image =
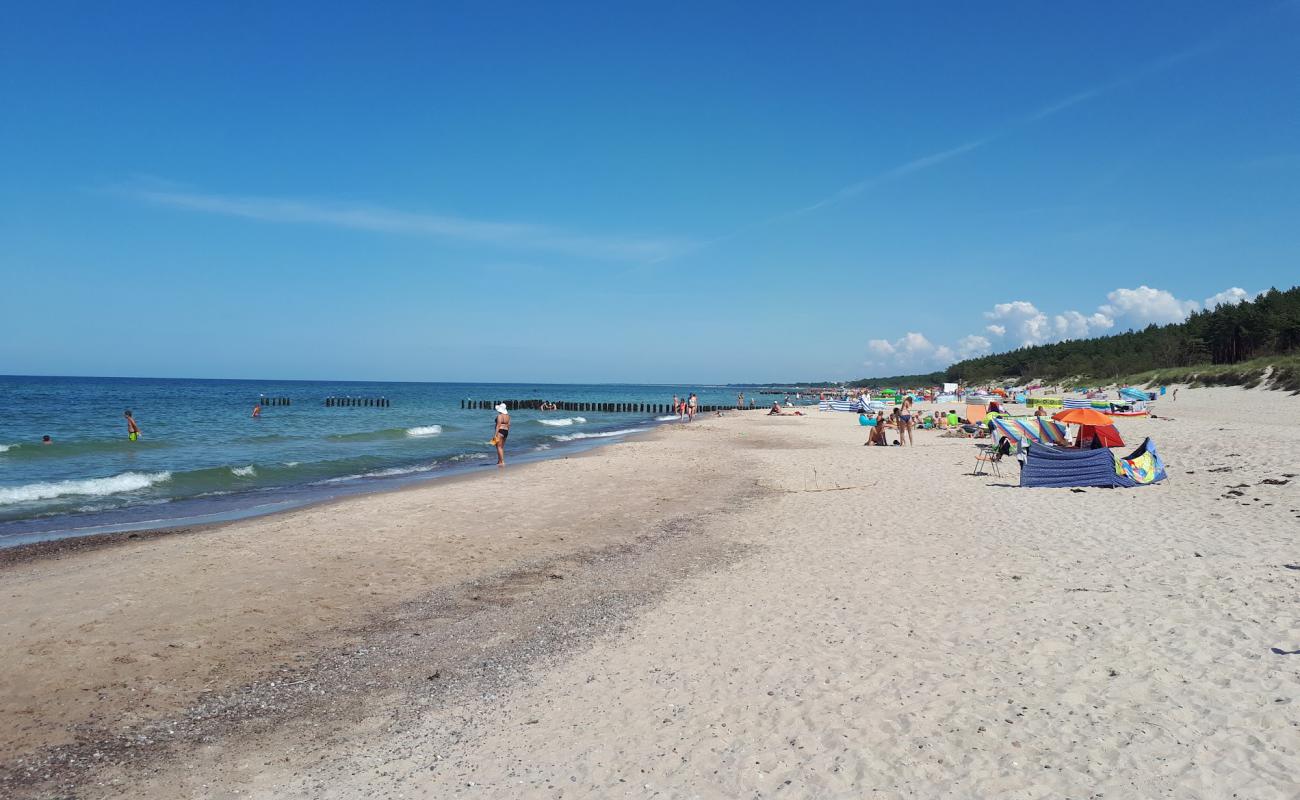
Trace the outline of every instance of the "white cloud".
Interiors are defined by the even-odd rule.
[[[873,339],[868,342],[868,348],[874,353],[879,356],[886,356],[893,355],[895,350],[892,344],[885,340],[881,339]]]
[[[1205,299],[1204,305],[1207,310],[1211,310],[1222,305],[1234,305],[1251,299],[1255,296],[1238,287],[1232,287],[1215,294],[1210,297]]]
[[[956,358],[952,348],[944,345],[937,346],[920,332],[909,332],[896,340],[874,339],[868,341],[867,346],[877,360],[866,362],[866,366],[875,368],[896,369],[902,372],[917,372],[926,371],[946,366]]]
[[[984,329],[990,336],[970,334],[958,339],[954,346],[935,344],[920,332],[910,332],[895,340],[871,339],[867,346],[878,360],[865,365],[872,368],[901,372],[922,372],[942,368],[956,360],[981,356],[998,350],[1099,336],[1114,330],[1140,329],[1152,323],[1162,324],[1181,321],[1201,306],[1196,301],[1179,299],[1169,292],[1142,285],[1136,288],[1120,288],[1106,294],[1107,301],[1090,314],[1071,309],[1049,315],[1027,300],[1015,300],[997,304],[983,315],[989,322]],[[1255,296],[1238,287],[1232,287],[1205,299],[1205,308],[1246,301]]]
[[[314,224],[383,233],[393,233],[481,243],[506,247],[547,251],[588,258],[639,261],[656,261],[683,252],[694,244],[685,240],[635,237],[578,233],[532,223],[489,221],[433,214],[409,212],[380,207],[334,205],[280,198],[215,195],[169,189],[143,188],[124,188],[122,193],[140,200],[181,209],[279,223]]]
[[[1097,335],[1114,326],[1114,320],[1099,311],[1088,316],[1076,311],[1067,311],[1053,317],[1054,332],[1057,339],[1078,339]]]
[[[1178,299],[1169,292],[1142,285],[1135,289],[1119,288],[1107,294],[1108,303],[1101,306],[1099,311],[1127,328],[1140,328],[1152,323],[1163,324],[1181,322],[1200,307],[1196,301]]]
[[[964,358],[968,358],[984,354],[989,352],[991,348],[991,341],[987,338],[983,336],[973,334],[964,337],[957,342],[957,353]]]

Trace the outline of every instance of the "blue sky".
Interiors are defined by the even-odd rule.
[[[429,380],[703,382],[855,377],[932,369],[959,355],[1122,329],[1296,282],[1300,237],[1300,3],[1250,3],[766,3],[66,4],[15,4],[0,31],[0,269],[7,295],[0,321],[0,373]]]

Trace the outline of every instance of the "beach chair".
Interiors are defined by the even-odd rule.
[[[996,477],[1002,477],[1000,466],[1002,455],[997,446],[987,445],[977,445],[978,449],[976,457],[976,463],[973,475],[980,476],[990,473]]]

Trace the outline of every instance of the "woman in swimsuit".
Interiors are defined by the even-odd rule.
[[[912,438],[912,409],[913,401],[911,396],[907,396],[903,402],[901,412],[899,416],[899,436],[900,444],[914,445]]]
[[[494,422],[496,433],[494,440],[498,455],[498,466],[504,466],[504,445],[508,437],[510,429],[510,418],[508,409],[503,402],[494,408],[498,412]]]

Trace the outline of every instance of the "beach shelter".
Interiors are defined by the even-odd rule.
[[[1129,387],[1118,390],[1120,395],[1123,399],[1136,402],[1145,402],[1151,399],[1148,393],[1139,389]]]
[[[1081,425],[1076,441],[1082,446],[1086,443],[1090,443],[1094,438],[1099,440],[1102,447],[1108,448],[1126,446],[1114,424],[1101,426]]]
[[[1046,444],[1058,446],[1068,446],[1068,434],[1064,425],[1043,417],[1008,417],[1000,416],[992,420],[996,430],[1016,441],[1023,447],[1029,444]]]
[[[1065,449],[1032,444],[1027,451],[1020,482],[1021,487],[1133,487],[1155,483],[1168,477],[1165,468],[1151,439],[1147,438],[1137,450],[1125,457],[1118,456],[1105,449],[1089,450]]]
[[[985,418],[987,414],[987,406],[983,405],[969,404],[966,407],[966,412],[965,416],[968,422],[974,424],[982,422]]]

